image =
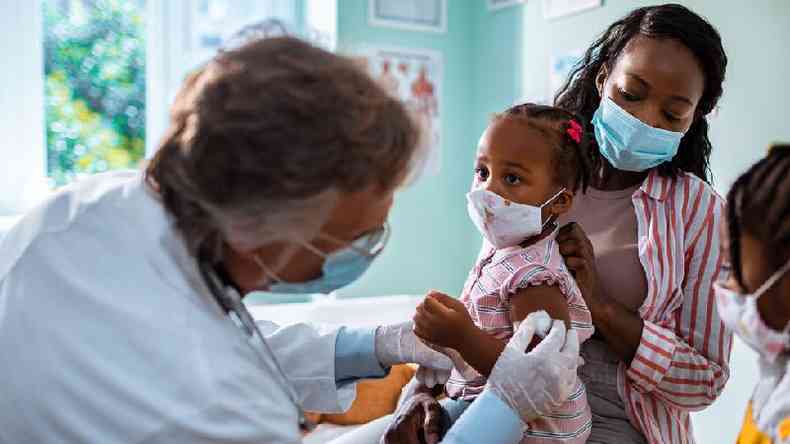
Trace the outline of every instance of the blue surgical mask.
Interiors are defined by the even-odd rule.
[[[680,142],[684,134],[653,127],[644,123],[620,107],[608,97],[603,97],[599,106],[592,119],[595,137],[602,155],[616,168],[620,170],[639,172],[653,168],[665,162],[671,161],[677,153]]]
[[[303,282],[286,282],[280,278],[266,266],[260,258],[256,256],[256,261],[264,272],[275,280],[265,291],[269,293],[288,294],[327,294],[349,285],[360,278],[367,270],[386,245],[389,237],[389,227],[386,223],[379,229],[361,237],[342,249],[327,254],[322,252],[308,243],[303,244],[306,248],[325,259],[322,268],[322,275],[314,280]]]

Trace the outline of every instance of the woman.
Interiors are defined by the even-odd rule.
[[[597,335],[583,346],[580,374],[586,385],[594,419],[590,443],[694,443],[690,412],[705,409],[719,396],[727,380],[731,337],[715,310],[712,286],[721,273],[722,258],[719,235],[724,205],[709,184],[708,162],[711,149],[706,118],[720,98],[727,60],[718,32],[700,16],[677,4],[640,8],[613,24],[589,49],[555,100],[557,105],[591,119],[597,146],[590,154],[595,173],[589,192],[577,200],[558,239],[568,267],[573,271],[592,315]]]
[[[388,229],[386,222],[395,190],[406,176],[416,154],[417,130],[402,106],[347,60],[288,37],[253,41],[222,53],[185,83],[173,107],[169,131],[145,173],[110,173],[68,187],[25,216],[0,242],[0,413],[0,442],[171,442],[296,443],[307,426],[302,410],[341,411],[351,405],[355,379],[381,376],[395,363],[416,362],[435,371],[449,370],[450,360],[417,341],[409,323],[368,330],[326,330],[301,324],[281,328],[269,322],[253,322],[240,297],[258,289],[283,293],[330,292],[357,279],[386,244]],[[523,422],[567,398],[579,351],[565,344],[565,328],[557,323],[549,334],[552,342],[541,352],[523,353],[536,325],[526,321],[493,370],[483,406],[467,414],[445,442],[478,436],[481,427],[495,421],[502,442],[517,442]],[[532,373],[550,367],[545,390],[514,390],[515,375]]]

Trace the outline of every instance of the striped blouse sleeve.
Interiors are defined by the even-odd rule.
[[[627,374],[638,391],[650,393],[682,411],[699,411],[712,404],[722,391],[729,377],[728,363],[732,339],[731,333],[723,326],[714,303],[713,283],[719,279],[722,268],[723,256],[719,233],[724,213],[722,200],[704,183],[687,179],[681,185],[686,187],[683,204],[688,210],[683,222],[685,230],[685,270],[683,282],[679,289],[681,304],[666,321],[652,322],[645,320],[641,341]]]

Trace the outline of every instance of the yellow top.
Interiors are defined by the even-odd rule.
[[[741,431],[738,437],[737,444],[775,444],[771,436],[758,429],[753,417],[752,403],[750,402],[747,407]],[[782,421],[777,426],[776,435],[782,442],[786,442],[790,436],[790,416]]]

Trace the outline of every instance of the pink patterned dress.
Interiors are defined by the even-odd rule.
[[[592,336],[594,330],[590,313],[573,278],[566,267],[555,240],[556,232],[546,238],[525,248],[519,246],[496,250],[485,242],[477,261],[466,282],[461,298],[477,327],[503,341],[507,340],[514,334],[514,321],[511,317],[512,298],[520,289],[532,286],[556,285],[567,299],[572,328],[577,330],[580,343]],[[522,443],[585,443],[591,428],[591,413],[587,402],[585,388],[581,381],[577,381],[576,388],[571,396],[560,408],[548,415],[540,417],[528,424]],[[449,397],[466,401],[474,400],[482,391],[486,382],[484,377],[479,376],[467,381],[455,369],[445,387]]]

